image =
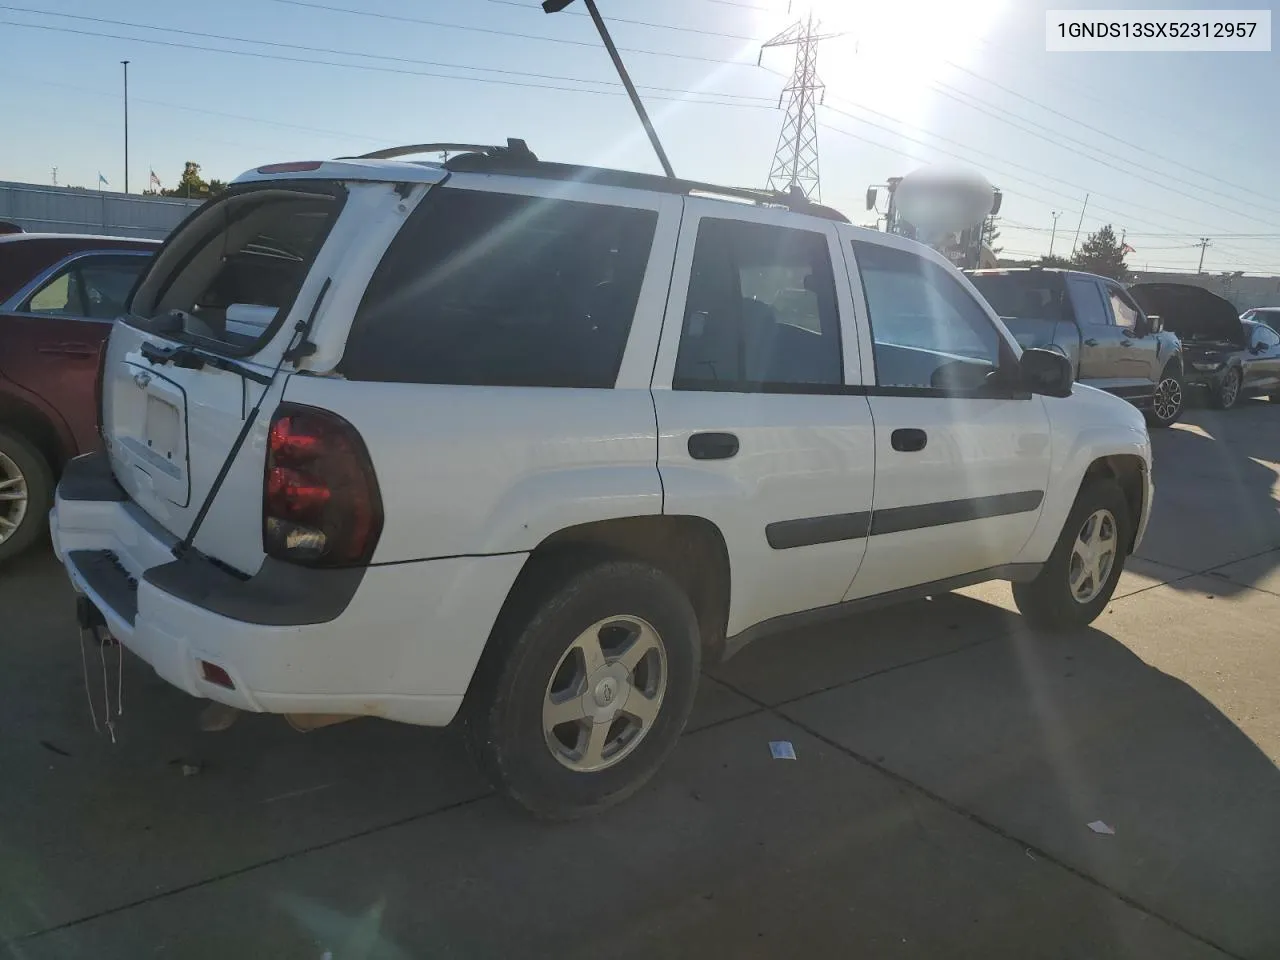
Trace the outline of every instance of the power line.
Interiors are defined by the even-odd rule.
[[[758,39],[746,36],[679,25],[657,23],[624,18],[610,15],[607,19],[612,23],[620,23],[728,39],[747,41],[753,43],[759,43]],[[539,6],[517,0],[485,0],[490,3],[514,7],[530,12],[543,13]],[[571,10],[565,10],[559,12],[581,17],[590,17],[589,13]]]
[[[307,8],[387,20],[522,39],[564,44],[583,47],[598,48],[598,42],[513,32],[374,11],[363,10],[320,3],[309,0],[272,0],[272,2]],[[728,60],[691,54],[618,46],[619,51],[726,65],[753,66],[749,62],[740,60]]]
[[[1143,156],[1153,156],[1202,176],[1209,177],[1243,192],[1274,201],[1274,198],[1262,193],[1224,181],[1219,177],[1178,161],[1153,152],[1148,147],[1135,144],[1115,135],[1104,129],[1096,127],[1040,102],[1016,90],[948,60],[947,65],[1043,110],[1137,151]]]
[[[535,83],[486,77],[471,77],[425,71],[418,71],[368,64],[347,63],[287,56],[256,51],[223,49],[158,39],[135,37],[43,24],[31,24],[0,20],[3,25],[73,34],[97,38],[113,39],[211,53],[218,53],[262,59],[402,75],[579,93],[625,96],[625,91],[618,89],[598,89]],[[744,107],[758,109],[772,109],[771,105],[760,102],[747,102],[711,99],[691,99],[705,94],[687,92],[685,96],[650,95],[651,99],[697,104]],[[621,85],[607,81],[575,81],[617,87]],[[642,87],[647,90],[655,88]]]
[[[305,45],[220,34],[74,14],[50,13],[34,9],[0,4],[0,10],[59,17],[120,27],[155,31],[180,35],[308,52],[379,60],[416,65],[484,72],[557,81],[621,87],[618,82],[482,66],[400,57],[391,55]],[[716,91],[704,91],[701,95],[771,104],[773,98]],[[682,88],[647,86],[642,89],[672,93],[686,93]],[[212,51],[234,53],[244,51]],[[141,42],[150,42],[138,37]]]

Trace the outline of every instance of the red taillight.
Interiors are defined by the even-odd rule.
[[[323,161],[301,161],[297,162],[286,162],[267,165],[257,168],[257,174],[271,174],[314,171],[322,165]]]
[[[283,403],[273,418],[268,437],[263,504],[263,551],[275,558],[305,565],[325,567],[359,565],[369,561],[383,526],[382,506],[376,478],[362,439],[351,423],[329,411]]]

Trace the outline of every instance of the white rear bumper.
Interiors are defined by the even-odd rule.
[[[526,554],[424,561],[368,568],[344,611],[328,622],[281,626],[247,622],[222,615],[169,593],[146,580],[145,571],[172,562],[171,538],[128,501],[65,500],[59,494],[50,517],[53,544],[77,591],[87,596],[104,616],[111,633],[170,683],[191,694],[257,712],[371,715],[426,725],[447,725],[460,705],[495,618],[524,561]],[[219,667],[231,678],[234,690],[205,679],[202,661]],[[103,562],[115,565],[119,579],[105,590],[102,577],[85,575]]]

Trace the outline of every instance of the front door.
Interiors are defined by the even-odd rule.
[[[1001,385],[993,374],[999,369],[1006,377],[1015,360],[1013,348],[975,294],[938,260],[892,237],[850,241],[865,296],[862,355],[874,361],[873,371],[864,360],[864,378],[875,383],[868,391],[875,428],[876,474],[873,511],[866,556],[846,598],[861,598],[983,571],[1011,562],[1034,531],[1049,478],[1051,445],[1044,400]]]
[[[1088,385],[1115,392],[1122,392],[1123,375],[1121,358],[1123,334],[1114,324],[1106,295],[1093,278],[1068,275],[1066,283],[1081,338],[1077,379]]]
[[[1269,327],[1260,323],[1255,325],[1246,325],[1246,329],[1251,332],[1250,349],[1244,358],[1245,386],[1249,391],[1264,394],[1271,389],[1271,396],[1280,396],[1280,335]]]
[[[1141,309],[1116,282],[1106,282],[1105,288],[1116,329],[1120,332],[1117,372],[1124,382],[1124,389],[1131,392],[1152,391],[1161,371],[1161,359],[1159,355],[1159,342]]]
[[[774,616],[840,602],[865,552],[875,461],[873,429],[866,396],[857,395],[860,383],[850,284],[833,225],[810,220],[797,227],[797,218],[782,211],[687,198],[653,387],[659,432],[658,461],[664,492],[664,513],[705,517],[717,525],[727,543],[732,579],[728,631],[730,635]]]
[[[62,416],[72,433],[79,451],[91,450],[98,445],[95,385],[101,350],[133,284],[150,259],[150,252],[87,253],[72,258],[5,315],[5,341],[0,351],[0,368],[11,380],[42,398]]]

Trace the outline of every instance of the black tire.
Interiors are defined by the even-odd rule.
[[[1162,372],[1156,386],[1151,409],[1145,413],[1149,426],[1156,428],[1167,428],[1179,420],[1185,408],[1185,387],[1182,372],[1175,364],[1170,364]],[[1162,403],[1162,389],[1166,399],[1171,400],[1176,396],[1176,402],[1172,413],[1168,414],[1169,403]],[[1164,412],[1166,416],[1161,416],[1160,411]]]
[[[647,782],[676,744],[691,712],[701,663],[700,633],[693,607],[682,589],[662,571],[641,562],[612,559],[549,565],[524,582],[500,616],[468,694],[463,716],[471,749],[482,772],[500,793],[539,819],[570,820],[605,809],[629,797]],[[599,622],[618,616],[638,618],[653,627],[665,652],[665,690],[653,721],[631,749],[611,766],[589,772],[571,769],[554,754],[543,725],[543,705],[560,663],[578,638]],[[582,730],[594,729],[588,719]]]
[[[54,481],[52,468],[39,450],[22,436],[5,429],[0,429],[0,451],[17,469],[27,496],[25,510],[15,529],[9,530],[5,524],[4,538],[0,543],[0,563],[15,557],[34,544],[48,528],[48,516],[52,503]],[[0,501],[0,517],[9,518],[10,501]],[[0,483],[7,478],[0,475]]]
[[[1243,387],[1241,370],[1237,367],[1232,367],[1227,372],[1220,383],[1210,392],[1209,399],[1210,404],[1214,409],[1227,410],[1234,408],[1238,403],[1242,393]],[[1233,395],[1228,390],[1228,385],[1234,381],[1235,390]]]
[[[1048,562],[1034,581],[1013,584],[1014,601],[1022,615],[1036,627],[1048,630],[1067,630],[1088,625],[1097,618],[1110,600],[1122,571],[1132,535],[1132,524],[1126,499],[1118,485],[1110,479],[1093,479],[1083,484]],[[1087,520],[1098,510],[1108,510],[1114,519],[1116,547],[1113,562],[1100,592],[1086,603],[1077,600],[1070,587],[1073,546]]]

